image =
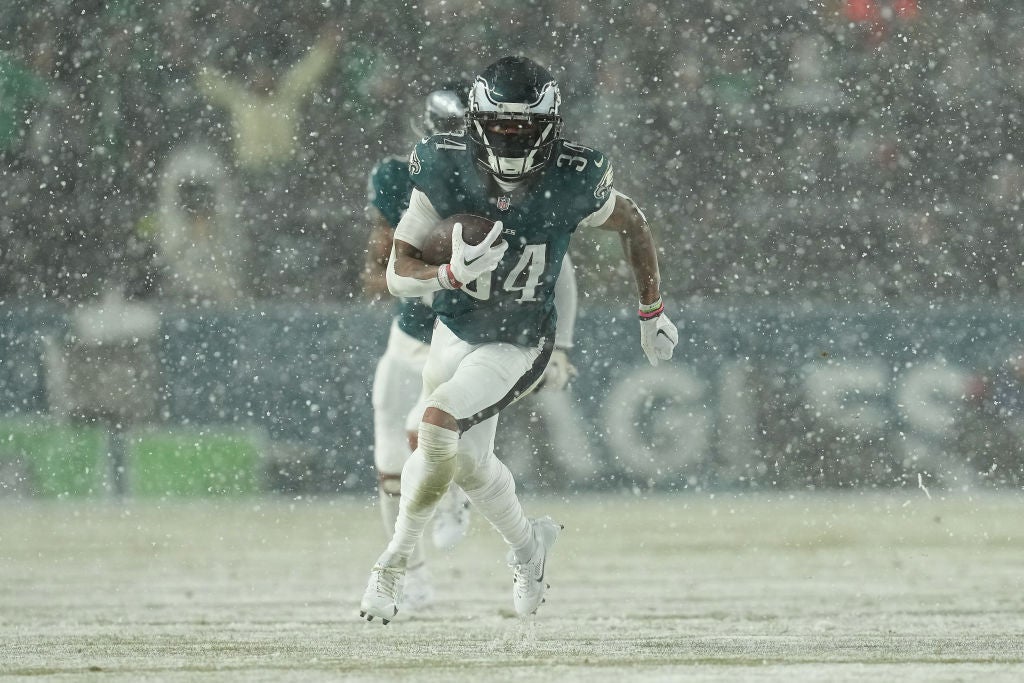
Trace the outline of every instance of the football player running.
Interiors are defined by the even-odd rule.
[[[402,467],[416,445],[417,426],[423,409],[414,409],[421,394],[421,379],[436,315],[431,308],[428,296],[399,299],[385,350],[376,367],[372,391],[374,418],[374,458],[378,479],[379,504],[387,537],[391,538],[398,515]],[[388,295],[385,270],[392,244],[394,229],[407,206],[413,186],[406,157],[389,157],[376,164],[369,177],[367,214],[371,227],[362,279],[365,294],[372,298]],[[556,294],[560,316],[556,339],[556,352],[544,375],[544,389],[563,389],[575,371],[565,350],[572,346],[572,331],[576,310],[576,277],[566,258]],[[424,138],[448,131],[463,131],[465,124],[465,88],[454,84],[427,94],[422,121],[412,120],[413,131]],[[432,538],[435,546],[448,549],[460,542],[469,528],[469,501],[462,489],[453,483],[437,505],[434,517]],[[407,612],[421,611],[433,601],[433,588],[422,543],[417,543],[407,562],[401,607]]]
[[[498,411],[528,393],[540,381],[555,344],[555,287],[571,235],[578,229],[599,228],[618,232],[638,289],[640,346],[651,364],[670,359],[679,336],[663,309],[655,243],[644,217],[633,201],[613,189],[611,162],[595,150],[561,139],[560,93],[549,71],[525,57],[505,57],[487,67],[471,86],[466,133],[435,135],[420,142],[411,153],[409,168],[414,187],[409,204],[396,229],[386,277],[390,292],[400,297],[432,296],[437,319],[423,375],[425,406],[418,428],[418,445],[403,467],[398,518],[391,541],[373,566],[361,603],[361,616],[387,622],[397,614],[409,564],[427,522],[454,480],[509,545],[508,561],[514,572],[513,605],[518,616],[533,615],[545,597],[547,561],[562,527],[549,517],[528,518],[517,496],[511,471],[493,455]],[[452,233],[452,261],[437,267],[421,261],[419,248],[440,218],[461,213],[478,214],[496,221],[489,235],[478,245],[464,244],[458,223]]]

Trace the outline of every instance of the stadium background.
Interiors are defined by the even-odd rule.
[[[503,446],[526,488],[937,487],[1018,486],[1022,475],[1019,399],[1021,225],[1018,212],[1024,187],[1020,114],[1024,88],[1021,13],[1010,1],[937,7],[905,0],[760,3],[712,1],[673,6],[609,0],[577,5],[552,2],[402,6],[384,12],[374,3],[108,2],[4,2],[0,42],[0,414],[0,483],[8,493],[49,494],[371,491],[369,396],[372,367],[386,336],[388,303],[363,301],[358,284],[368,226],[363,216],[366,174],[382,155],[407,153],[423,96],[438,82],[467,76],[499,55],[523,49],[552,68],[562,86],[567,136],[606,151],[616,165],[616,186],[643,205],[662,245],[664,292],[685,334],[677,362],[652,374],[639,361],[630,282],[613,239],[577,237],[573,250],[583,297],[575,360],[582,370],[568,405],[520,406],[505,420]],[[301,61],[318,49],[327,56],[299,100],[291,149],[278,157],[246,157],[220,83],[280,93]],[[181,225],[202,227],[213,245],[230,238],[236,258],[194,291],[181,285],[204,271],[161,252]]]

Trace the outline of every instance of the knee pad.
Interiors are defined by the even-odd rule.
[[[420,424],[418,435],[418,449],[423,455],[426,462],[431,463],[441,463],[454,460],[457,452],[459,433],[448,429],[424,422]]]

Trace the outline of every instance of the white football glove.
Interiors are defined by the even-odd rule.
[[[675,347],[678,342],[678,330],[663,311],[653,317],[645,319],[641,313],[640,325],[641,339],[641,346],[644,352],[652,366],[657,366],[659,362],[671,359]]]
[[[567,352],[563,349],[557,348],[552,351],[550,359],[538,387],[546,391],[559,391],[564,390],[569,381],[579,375],[576,367],[570,362]]]
[[[508,242],[504,241],[496,246],[492,246],[501,234],[503,227],[502,221],[496,221],[491,230],[481,243],[477,245],[469,245],[464,242],[462,236],[462,223],[454,223],[452,234],[452,255],[450,265],[451,273],[459,283],[466,284],[474,281],[483,274],[493,271],[497,266],[508,247]]]

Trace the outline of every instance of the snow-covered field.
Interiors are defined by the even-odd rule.
[[[468,540],[449,554],[431,553],[439,600],[434,610],[384,626],[357,619],[357,604],[370,566],[384,542],[377,511],[368,499],[153,502],[60,502],[10,501],[0,504],[0,676],[38,680],[206,681],[413,680],[442,681],[914,681],[1024,681],[1024,494],[967,495],[910,490],[896,493],[635,496],[615,495],[527,499],[531,514],[552,514],[567,526],[547,567],[552,589],[537,617],[523,622],[511,615],[511,577],[498,536],[477,516]]]

